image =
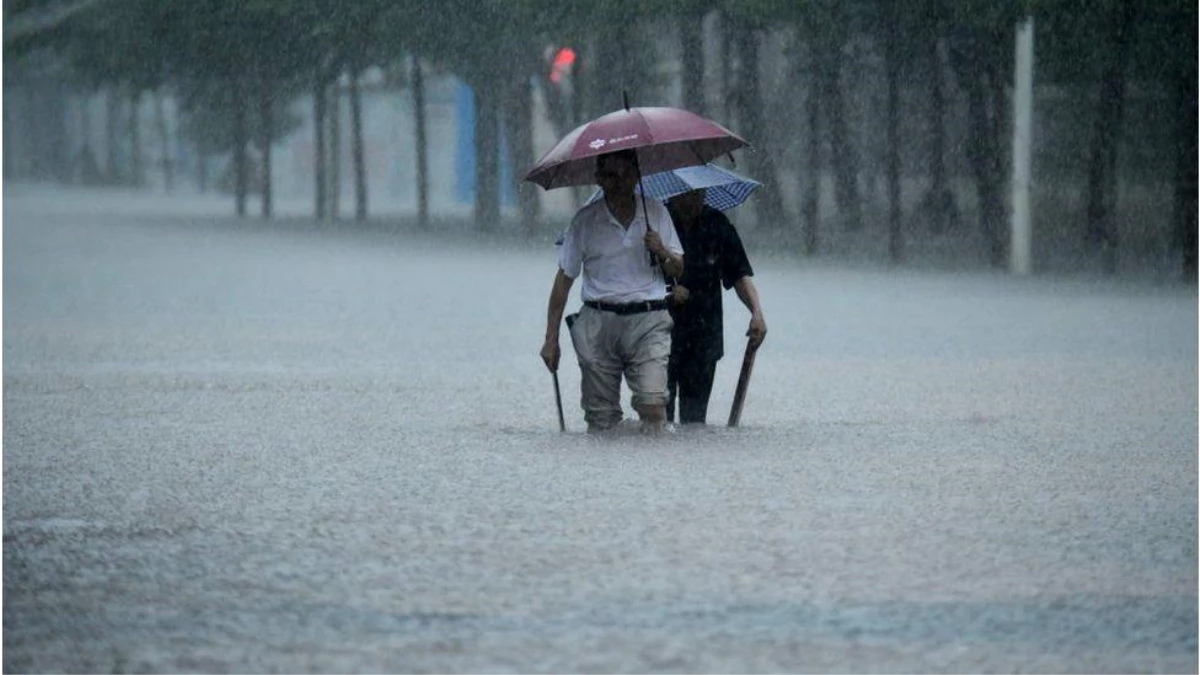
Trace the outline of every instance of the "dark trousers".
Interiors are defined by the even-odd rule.
[[[685,353],[672,353],[668,369],[668,390],[667,421],[675,422],[676,399],[679,403],[679,421],[683,424],[697,423],[705,425],[708,405],[713,385],[717,360],[701,359]]]

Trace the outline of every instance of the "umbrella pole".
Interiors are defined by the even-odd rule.
[[[638,190],[641,195],[643,217],[646,223],[647,231],[651,231],[646,202],[645,190],[642,184],[642,174],[640,166],[640,162],[636,149],[633,154],[635,171],[638,181]],[[629,96],[627,90],[622,90],[623,105],[626,112],[630,110]],[[653,253],[647,250],[649,266],[655,266],[655,261]]]
[[[729,427],[736,427],[739,422],[752,371],[757,350],[757,346],[753,342],[748,341],[743,360],[727,425]]]
[[[644,185],[642,183],[642,173],[640,167],[640,161],[635,149],[634,156],[634,166],[638,181],[638,190],[640,194],[643,213],[643,217],[646,223],[647,231],[652,231],[648,213],[648,208],[646,204],[646,198]],[[656,263],[653,253],[647,250],[648,262],[650,266],[654,266]],[[625,107],[629,108],[627,102]]]

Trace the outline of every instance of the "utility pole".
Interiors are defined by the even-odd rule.
[[[1011,180],[1011,235],[1010,268],[1013,275],[1028,276],[1032,271],[1032,230],[1030,200],[1030,188],[1032,168],[1033,95],[1034,42],[1034,22],[1031,15],[1027,15],[1017,26],[1015,45],[1015,68],[1013,106],[1013,158]]]

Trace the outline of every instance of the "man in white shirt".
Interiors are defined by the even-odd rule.
[[[575,279],[582,277],[581,296],[585,304],[578,314],[568,317],[568,326],[581,369],[582,404],[589,433],[612,429],[621,422],[620,389],[622,374],[633,393],[632,406],[640,415],[642,432],[659,433],[666,421],[667,378],[672,322],[667,306],[666,277],[677,278],[683,273],[683,249],[667,209],[653,199],[645,199],[645,209],[635,194],[637,179],[632,149],[597,156],[595,177],[606,198],[579,209],[565,233],[559,251],[558,268],[549,297],[546,336],[540,355],[549,369],[556,372],[560,359],[559,330],[568,296]]]

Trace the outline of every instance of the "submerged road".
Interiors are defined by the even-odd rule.
[[[568,348],[560,378],[569,433],[558,433],[551,379],[538,359],[554,251],[420,236],[301,231],[198,214],[96,213],[83,199],[6,191],[4,217],[3,586],[4,672],[1195,672],[1197,668],[1197,300],[1194,288],[860,269],[757,259],[757,279],[769,325],[739,429],[725,429],[748,318],[731,293],[727,300],[727,343],[707,427],[658,438],[587,438],[578,406],[578,370]]]

